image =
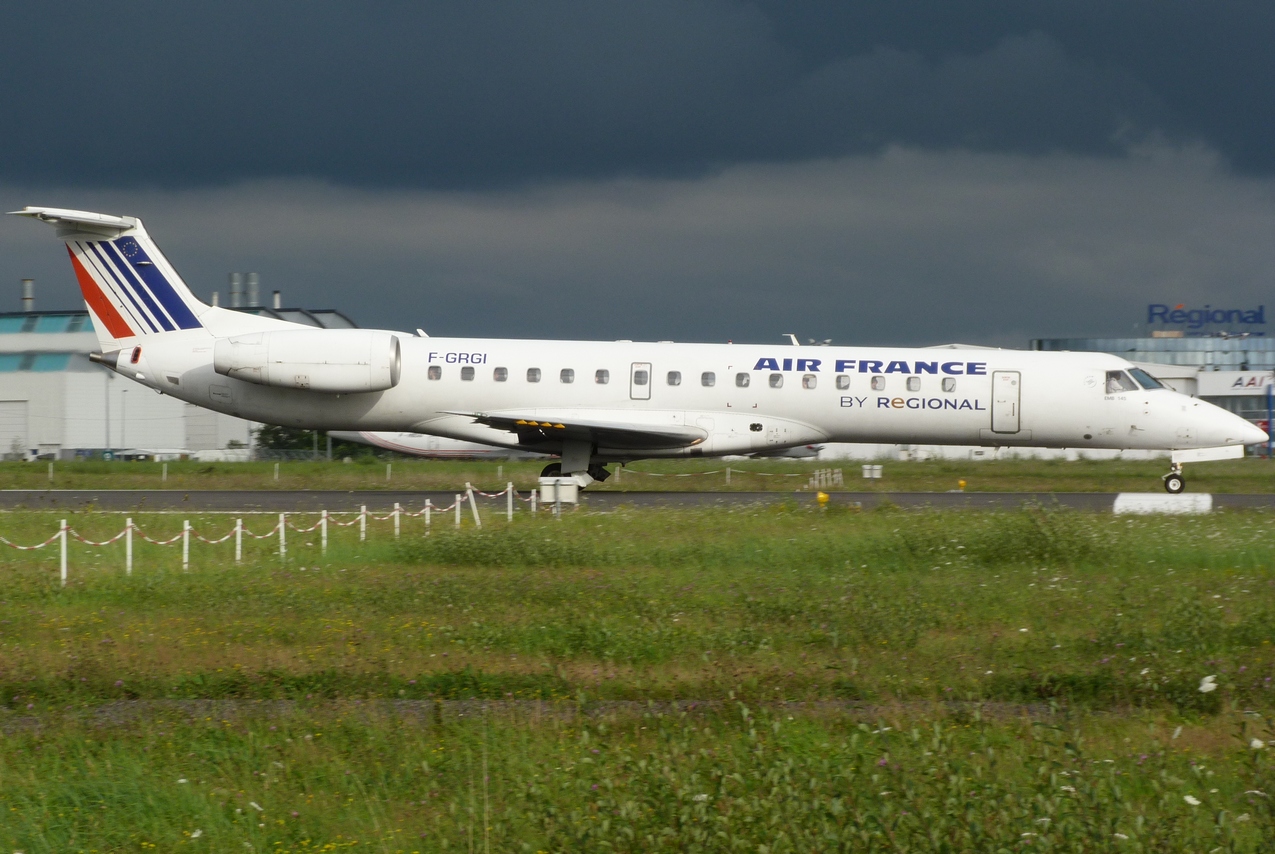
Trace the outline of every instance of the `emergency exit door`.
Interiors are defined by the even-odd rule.
[[[631,363],[630,392],[632,400],[649,400],[651,396],[651,363]]]
[[[1020,409],[1021,393],[1020,372],[998,371],[992,374],[993,392],[991,414],[993,432],[1007,434],[1017,433],[1020,429]]]

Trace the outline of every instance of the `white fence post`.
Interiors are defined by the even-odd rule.
[[[241,518],[237,518],[235,524],[235,563],[238,564],[242,562],[242,542],[243,524]]]
[[[367,511],[366,505],[361,505],[359,523],[359,532],[360,542],[366,541],[366,533]]]
[[[188,571],[189,564],[190,526],[189,520],[183,520],[182,549],[182,567],[183,571]]]
[[[481,520],[479,514],[473,489],[471,484],[466,482],[466,495],[469,502],[476,527],[481,528]]]
[[[388,484],[391,480],[392,464],[387,462],[386,469],[386,481]]]
[[[506,488],[507,508],[507,521],[511,522],[512,520],[514,505],[514,488],[512,482],[508,482]]]
[[[282,559],[286,559],[286,514],[280,512],[279,517],[279,554]]]
[[[275,482],[279,482],[279,473],[280,467],[277,461],[274,466],[273,478]]]
[[[462,497],[459,493],[454,496],[455,520],[455,526],[458,530],[461,525],[461,518],[462,514],[461,507],[461,501]]]
[[[530,506],[530,510],[534,518],[537,508],[537,503],[538,491],[534,486],[531,493]]]
[[[394,502],[393,516],[394,538],[398,539],[400,535],[400,502]]]
[[[725,470],[725,483],[729,486],[731,482],[731,469],[728,465]]]
[[[68,528],[66,520],[62,519],[60,525],[60,577],[62,587],[66,587],[68,575],[67,566],[67,532]]]
[[[131,575],[133,564],[133,519],[130,517],[126,519],[125,545],[126,557],[126,575]]]
[[[425,528],[428,530],[431,525],[431,515],[432,505],[431,500],[427,498],[424,505],[423,511]]]
[[[166,484],[168,472],[168,466],[166,461],[162,465],[162,469],[161,482]]]
[[[328,512],[325,508],[321,513],[320,527],[321,535],[321,553],[326,554],[328,542]]]
[[[51,462],[49,462],[48,467],[48,481],[51,486],[54,482],[54,464]]]

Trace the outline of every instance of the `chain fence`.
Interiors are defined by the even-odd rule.
[[[158,547],[181,545],[183,571],[189,570],[191,542],[218,545],[234,539],[235,563],[242,563],[244,538],[259,540],[277,539],[277,552],[281,560],[286,559],[288,550],[287,537],[289,531],[298,534],[319,533],[321,554],[327,553],[329,526],[344,527],[358,526],[359,542],[367,541],[368,522],[392,522],[394,539],[401,537],[403,518],[421,518],[427,531],[432,526],[435,514],[451,514],[455,528],[462,527],[464,507],[468,505],[475,528],[483,525],[477,498],[496,499],[506,497],[506,520],[512,523],[516,500],[529,503],[532,511],[537,510],[537,495],[534,490],[525,498],[516,491],[511,481],[501,492],[489,493],[477,490],[467,483],[464,492],[455,494],[454,500],[446,506],[437,505],[427,498],[420,510],[407,510],[397,501],[391,511],[382,515],[369,512],[365,504],[357,511],[333,513],[325,509],[318,512],[318,518],[310,525],[298,524],[297,517],[311,516],[314,512],[280,513],[273,527],[260,534],[245,526],[243,518],[236,518],[233,527],[221,536],[204,536],[185,518],[180,531],[169,538],[152,537],[130,517],[126,517],[123,530],[103,540],[93,540],[86,537],[62,519],[56,532],[44,541],[29,545],[22,545],[0,535],[0,544],[19,551],[34,551],[57,544],[59,551],[60,580],[64,587],[68,581],[68,543],[73,540],[89,547],[105,548],[123,540],[125,548],[125,572],[131,576],[134,565],[134,538]]]

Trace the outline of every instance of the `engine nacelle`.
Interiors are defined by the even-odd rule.
[[[399,339],[388,332],[351,329],[304,329],[253,333],[215,340],[213,356],[214,369],[218,374],[266,386],[331,393],[354,393],[383,391],[398,385],[401,372],[401,353]]]

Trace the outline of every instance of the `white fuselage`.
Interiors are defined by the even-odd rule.
[[[382,392],[339,394],[258,385],[214,373],[211,353],[218,317],[205,315],[206,328],[147,339],[137,364],[119,364],[120,372],[185,401],[252,420],[316,429],[419,432],[494,445],[552,452],[550,445],[530,446],[510,431],[476,422],[474,415],[507,412],[543,420],[623,423],[638,428],[684,427],[703,437],[693,446],[644,449],[593,447],[594,461],[737,454],[822,442],[907,443],[1131,449],[1202,448],[1259,441],[1252,425],[1210,404],[1164,389],[1106,393],[1105,373],[1131,367],[1124,359],[1104,354],[944,348],[811,347],[703,344],[428,338],[401,334],[401,382]],[[225,316],[242,333],[243,314],[211,309]],[[279,321],[259,320],[263,329],[285,328]]]

